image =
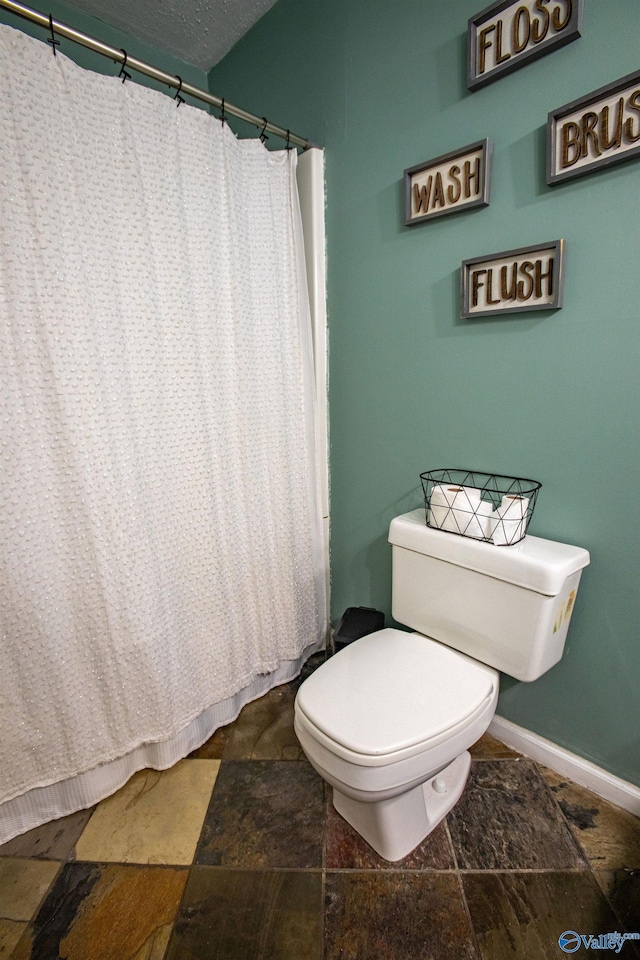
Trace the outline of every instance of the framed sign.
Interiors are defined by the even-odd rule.
[[[578,38],[582,27],[583,0],[498,0],[468,21],[468,89],[475,90],[543,55]]]
[[[561,308],[564,279],[564,239],[462,261],[461,274],[461,318],[474,318],[489,315]]]
[[[408,226],[462,210],[489,205],[491,146],[488,138],[404,170],[405,212],[404,224]]]
[[[547,183],[551,185],[592,172],[597,169],[640,156],[640,70],[549,113],[547,125]]]

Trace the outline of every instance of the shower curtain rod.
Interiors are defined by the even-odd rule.
[[[11,0],[0,0],[0,7],[53,32],[134,70],[192,97],[217,108],[223,109],[225,114],[230,114],[243,120],[296,146],[306,149],[315,145],[312,141],[298,136],[293,133],[239,108],[193,85],[183,82],[179,76],[170,74],[134,57],[128,55],[124,50],[114,48],[92,37],[74,29],[36,10]]]

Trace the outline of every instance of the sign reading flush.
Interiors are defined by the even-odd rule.
[[[489,204],[491,147],[489,140],[485,139],[404,170],[405,208],[404,224],[408,226],[447,214]]]
[[[472,318],[488,315],[539,310],[557,309],[561,307],[564,281],[564,240],[545,243],[463,261],[461,272],[461,317]]]

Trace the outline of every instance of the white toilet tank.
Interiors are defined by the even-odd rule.
[[[389,541],[393,546],[392,616],[399,622],[520,680],[532,682],[561,659],[582,570],[591,560],[585,549],[527,535],[523,540],[512,546],[498,546],[426,527],[424,510],[417,510],[394,519],[390,524]]]

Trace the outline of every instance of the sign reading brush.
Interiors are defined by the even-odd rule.
[[[636,71],[583,97],[549,113],[547,125],[547,183],[553,185],[624,161],[640,158],[640,71]]]

